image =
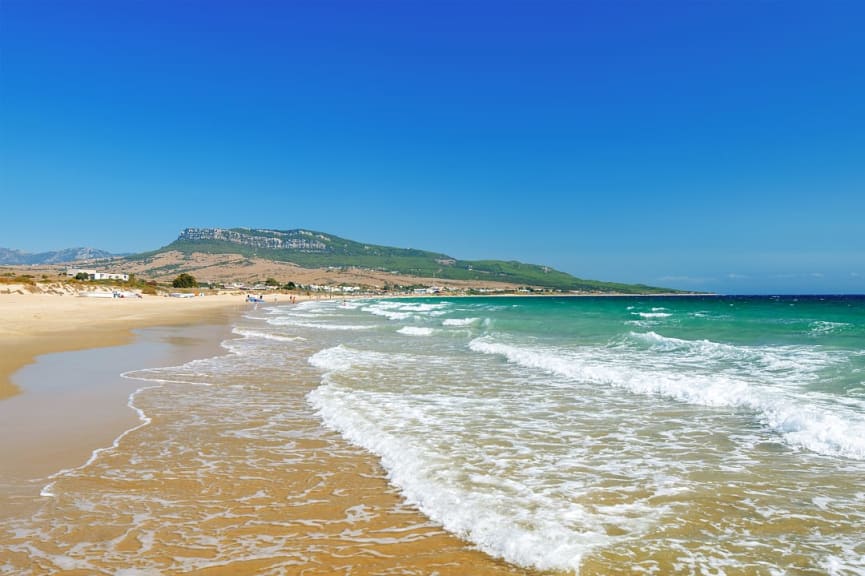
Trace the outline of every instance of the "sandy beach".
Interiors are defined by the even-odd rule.
[[[43,479],[59,470],[83,464],[94,450],[110,445],[116,436],[137,424],[137,414],[127,406],[128,396],[141,384],[121,378],[120,373],[143,366],[185,361],[193,358],[220,353],[219,341],[227,335],[227,319],[248,306],[241,295],[225,295],[182,299],[154,296],[139,298],[93,298],[44,294],[0,294],[0,475],[6,490],[0,496],[5,514],[13,510],[19,496],[31,495]]]
[[[10,380],[10,376],[37,356],[49,353],[119,345],[131,341],[133,329],[151,326],[163,326],[207,322],[224,322],[228,315],[244,308],[246,304],[243,295],[219,295],[190,298],[173,298],[147,295],[142,298],[92,298],[46,294],[2,294],[0,298],[0,395],[0,400],[21,392]]]
[[[287,410],[291,415],[275,438],[226,435],[207,414],[226,392],[244,402],[243,388],[273,385],[265,374],[224,390],[206,387],[207,393],[188,396],[180,389],[146,390],[147,382],[120,377],[123,372],[150,367],[175,366],[228,353],[219,343],[238,336],[230,331],[243,312],[256,310],[240,295],[187,298],[97,299],[35,294],[0,295],[0,352],[4,397],[0,401],[0,574],[72,574],[141,569],[153,574],[380,573],[463,574],[470,565],[474,574],[524,574],[528,573],[482,554],[403,503],[399,494],[389,485],[377,459],[322,428],[304,398],[319,380],[303,354],[297,354],[293,390],[282,398],[287,404],[257,406],[254,411]],[[163,413],[160,402],[201,402],[175,413]],[[218,469],[196,462],[218,454]],[[131,401],[153,421],[142,428],[141,413],[131,409]],[[222,541],[220,545],[201,548],[200,539]],[[261,458],[267,459],[267,476],[261,476]],[[262,455],[244,464],[252,450]]]

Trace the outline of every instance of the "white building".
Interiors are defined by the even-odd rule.
[[[74,277],[82,273],[87,275],[90,280],[116,280],[129,281],[129,275],[127,274],[113,273],[101,272],[91,269],[66,268],[66,277]]]

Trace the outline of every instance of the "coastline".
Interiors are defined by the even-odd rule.
[[[224,353],[219,344],[229,336],[229,321],[247,306],[239,297],[217,297],[178,300],[154,297],[143,299],[95,299],[31,294],[0,297],[0,314],[4,320],[0,329],[0,500],[3,516],[24,514],[36,508],[39,490],[52,475],[83,465],[98,450],[108,447],[119,435],[140,424],[140,417],[129,405],[131,397],[143,383],[121,377],[122,372],[153,365],[180,363],[196,358]]]
[[[230,315],[248,307],[243,296],[224,295],[177,299],[154,296],[146,296],[140,299],[87,298],[44,294],[0,294],[0,317],[4,318],[0,326],[0,401],[22,392],[13,381],[13,375],[41,355],[53,353],[123,345],[132,341],[134,329],[158,326],[173,326],[203,322],[224,323]]]
[[[305,393],[319,381],[302,353],[292,360],[301,368],[289,400],[301,408],[286,431],[294,441],[279,440],[264,452],[277,463],[267,478],[248,473],[240,483],[234,474],[199,486],[194,480],[170,471],[156,480],[134,476],[114,477],[115,471],[136,466],[127,460],[159,444],[172,425],[149,402],[174,395],[139,379],[123,379],[119,372],[155,366],[175,366],[192,359],[222,356],[220,343],[231,336],[232,320],[251,306],[235,297],[203,302],[194,309],[183,306],[192,300],[155,299],[151,306],[123,309],[130,302],[98,301],[52,307],[54,318],[27,333],[27,355],[18,354],[13,321],[5,327],[0,345],[14,361],[5,366],[30,363],[11,376],[20,393],[0,402],[0,408],[31,403],[20,416],[30,432],[5,434],[6,444],[20,443],[12,460],[0,449],[5,470],[0,477],[0,541],[0,564],[47,574],[80,554],[71,550],[113,543],[124,567],[134,563],[123,555],[151,541],[149,534],[158,534],[163,515],[196,517],[224,492],[225,499],[212,512],[220,517],[213,530],[237,532],[238,538],[285,539],[285,544],[303,542],[303,561],[310,574],[328,573],[349,563],[356,574],[374,574],[400,567],[421,573],[460,574],[470,565],[476,574],[532,574],[486,555],[440,528],[409,506],[387,481],[377,457],[349,444],[322,426],[306,406]],[[188,555],[205,554],[194,545],[197,528],[164,539],[164,548],[142,552],[135,565],[176,570]],[[33,417],[43,409],[60,427],[52,432],[55,439],[64,432],[66,409],[82,412],[84,420],[96,414],[90,426],[99,429],[99,440],[83,440],[73,433],[55,443],[37,432],[45,422]],[[109,507],[106,516],[95,518],[101,507],[77,506],[77,501],[109,497],[136,502],[146,493],[150,517],[129,524],[128,516]],[[212,558],[214,573],[253,574],[284,561],[283,555],[250,559],[239,552],[219,560]],[[232,467],[242,462],[251,440],[207,433],[206,450],[217,450]],[[184,431],[183,449],[200,453],[194,441],[196,427],[207,421],[188,421],[181,412],[177,423]],[[362,521],[369,538],[359,538],[345,526]],[[129,536],[118,543],[105,535],[123,528]],[[143,458],[159,471],[161,452]],[[80,338],[75,323],[93,319]],[[19,530],[22,523],[36,528],[34,534]],[[32,543],[38,533],[46,536],[46,544]],[[35,313],[19,313],[18,325]],[[184,460],[171,460],[170,468],[182,467]],[[171,510],[159,510],[164,502],[172,502]],[[126,449],[130,443],[138,447],[130,453]],[[254,509],[254,520],[244,519]],[[264,494],[271,499],[259,505]],[[210,406],[210,394],[202,406]]]

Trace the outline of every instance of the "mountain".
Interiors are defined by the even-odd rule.
[[[29,253],[18,250],[0,248],[0,265],[20,265],[43,264],[54,264],[87,260],[106,259],[115,257],[115,255],[103,250],[86,247],[73,248],[39,253]]]
[[[549,267],[513,261],[486,260],[476,261],[460,260],[444,254],[414,249],[397,248],[357,242],[329,234],[301,229],[279,230],[236,228],[188,228],[183,230],[175,241],[155,251],[127,257],[131,260],[144,260],[169,252],[178,252],[187,256],[195,253],[214,254],[238,254],[244,257],[291,263],[306,268],[356,268],[430,279],[502,282],[514,285],[548,288],[570,291],[631,294],[644,293],[677,292],[669,289],[640,285],[623,284],[581,279]]]

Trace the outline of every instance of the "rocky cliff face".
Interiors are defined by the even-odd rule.
[[[324,252],[328,251],[327,236],[303,230],[280,231],[251,229],[242,231],[216,228],[186,228],[177,239],[181,241],[219,241],[232,243],[255,248],[280,249],[285,249],[303,252]]]

